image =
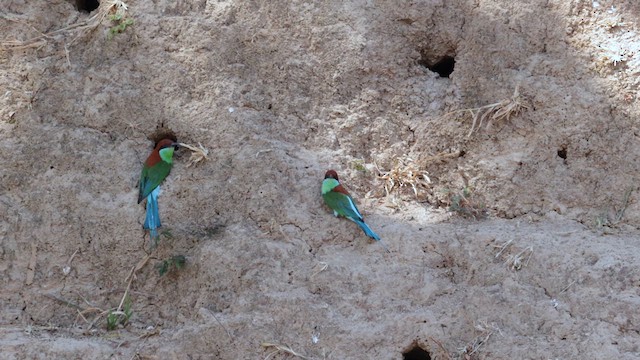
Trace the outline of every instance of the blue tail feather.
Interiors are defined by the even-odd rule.
[[[376,233],[371,230],[365,222],[359,221],[355,221],[360,227],[368,237],[372,238],[378,241],[380,240],[380,238]]]
[[[384,247],[387,252],[390,252],[388,248],[386,246],[381,240],[379,236],[369,228],[367,224],[363,221],[358,221],[354,220],[355,223],[359,225],[359,226],[364,232],[368,237],[372,238],[378,242]]]
[[[157,229],[161,227],[161,223],[159,215],[158,201],[158,197],[160,192],[160,188],[158,185],[147,197],[146,212],[146,216],[144,224],[144,229],[148,229],[150,232],[150,236],[153,241],[153,246],[157,245],[158,240],[159,236]]]

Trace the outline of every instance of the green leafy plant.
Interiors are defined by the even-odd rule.
[[[462,190],[461,192],[451,193],[449,197],[449,211],[457,213],[466,218],[481,219],[485,218],[487,215],[487,210],[485,205],[479,201],[473,193],[470,187],[466,186]]]
[[[162,261],[156,266],[159,272],[160,276],[163,276],[172,270],[178,270],[183,268],[186,264],[186,260],[185,256],[181,255],[176,255]]]
[[[364,160],[354,160],[353,159],[352,164],[353,169],[362,172],[367,172],[367,170],[365,166],[364,165]]]
[[[116,329],[120,325],[126,325],[133,313],[132,307],[132,303],[129,297],[126,296],[123,306],[122,311],[114,310],[109,312],[107,316],[107,330],[111,331]]]
[[[596,228],[612,228],[616,227],[623,222],[623,218],[626,210],[630,203],[632,193],[635,188],[631,187],[623,194],[622,205],[615,207],[609,211],[603,211],[598,215],[596,217],[594,221]]]
[[[116,24],[109,29],[109,33],[107,36],[110,41],[113,37],[117,34],[124,32],[128,26],[132,26],[134,22],[133,19],[125,18],[121,13],[116,13],[108,16],[109,20],[110,20]]]

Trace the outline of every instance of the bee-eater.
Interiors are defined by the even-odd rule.
[[[138,204],[147,197],[146,214],[144,229],[150,230],[150,236],[154,241],[154,246],[156,245],[159,237],[157,229],[161,227],[161,222],[159,217],[158,202],[158,196],[160,192],[160,183],[169,175],[172,166],[174,150],[179,145],[170,139],[163,139],[158,142],[154,149],[145,162],[141,174],[139,184],[139,193]]]
[[[377,241],[384,247],[387,252],[390,252],[381,240],[379,236],[371,230],[365,222],[353,199],[345,188],[340,183],[336,171],[332,170],[328,170],[325,175],[322,185],[322,196],[327,206],[332,209],[335,216],[342,216],[356,223],[364,232],[367,236]]]

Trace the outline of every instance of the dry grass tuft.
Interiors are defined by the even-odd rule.
[[[471,343],[467,344],[464,348],[458,348],[458,358],[466,360],[473,360],[481,358],[478,354],[481,347],[488,342],[489,339],[497,330],[500,334],[500,329],[495,326],[495,324],[490,327],[488,324],[480,322],[482,323],[477,323],[474,327],[478,334]]]
[[[128,9],[128,6],[124,1],[120,0],[108,0],[105,7],[106,9],[106,13],[109,13],[113,15],[116,15],[124,17],[125,16]],[[98,9],[101,10],[103,9]]]
[[[208,160],[208,149],[204,148],[199,142],[197,147],[179,142],[179,146],[184,147],[192,151],[190,158],[188,159],[188,163],[187,167],[190,167],[206,160]]]
[[[275,350],[269,354],[265,358],[264,360],[267,360],[273,356],[278,353],[283,353],[303,359],[309,360],[311,359],[307,357],[296,352],[289,347],[289,346],[278,344],[266,342],[262,342],[261,346],[267,349],[270,348],[274,348]]]
[[[393,168],[387,171],[379,168],[376,163],[376,167],[379,173],[379,178],[385,181],[384,187],[387,197],[394,189],[411,188],[416,198],[419,196],[419,190],[424,190],[430,188],[431,181],[426,170],[421,169],[419,165],[412,159],[407,156],[407,157],[396,159]]]
[[[507,254],[507,250],[513,243],[513,238],[501,245],[494,245],[494,247],[500,249],[495,256],[496,259],[504,257],[504,263],[510,267],[511,269],[516,271],[520,270],[524,267],[527,266],[534,252],[532,245],[522,250],[515,254]]]
[[[325,271],[328,267],[329,266],[328,263],[324,262],[319,262],[319,264],[314,267],[314,269],[318,269],[309,277],[312,278],[314,277],[323,271]]]
[[[525,109],[529,109],[527,102],[519,93],[519,84],[515,89],[513,94],[510,98],[491,104],[475,108],[463,109],[453,111],[442,116],[444,117],[448,117],[452,115],[469,112],[473,118],[472,126],[467,136],[468,138],[481,127],[486,121],[487,127],[496,121],[509,121],[511,117],[519,114]]]

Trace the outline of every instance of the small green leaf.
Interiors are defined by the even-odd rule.
[[[168,259],[164,260],[155,266],[158,270],[160,276],[164,276],[167,273],[173,269],[171,268],[178,270],[183,268],[186,264],[186,257],[182,255],[175,255]]]
[[[365,166],[364,165],[364,160],[354,160],[352,163],[352,165],[353,169],[359,171],[363,172],[367,172],[367,170]]]
[[[170,264],[169,263],[166,259],[159,264],[157,266],[158,271],[160,276],[163,276],[168,272]]]
[[[179,269],[183,268],[186,264],[186,257],[182,255],[176,255],[171,258],[176,268]]]
[[[117,321],[118,317],[117,315],[113,313],[109,313],[107,317],[107,330],[112,331],[110,330],[115,330],[115,329],[117,326]]]
[[[173,235],[171,231],[172,230],[166,229],[161,232],[161,235],[165,237],[167,239],[173,239],[174,236]]]

